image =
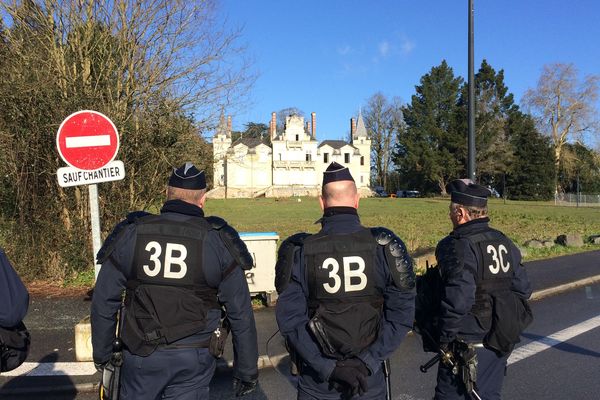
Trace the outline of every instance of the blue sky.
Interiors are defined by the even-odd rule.
[[[288,107],[297,107],[307,114],[317,112],[317,136],[319,140],[345,138],[349,129],[349,119],[357,114],[371,95],[379,91],[389,97],[399,96],[403,102],[409,102],[421,77],[445,58],[456,74],[467,78],[467,0],[434,0],[430,1],[406,0],[318,0],[223,0],[219,11],[231,26],[241,26],[248,53],[254,60],[259,77],[250,95],[253,103],[233,117],[233,129],[240,129],[248,121],[268,123],[271,112]],[[600,74],[600,3],[596,0],[530,0],[474,1],[475,15],[475,72],[484,58],[497,70],[504,69],[506,84],[518,103],[526,89],[535,87],[544,65],[558,62],[575,64],[581,75]]]

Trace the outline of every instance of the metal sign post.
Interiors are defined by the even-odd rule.
[[[101,245],[101,232],[99,212],[98,191],[97,184],[88,185],[89,197],[89,202],[91,223],[92,239],[94,259],[95,279],[96,279],[100,270],[100,265],[96,261],[96,255],[100,249]]]
[[[56,140],[58,152],[61,157],[69,166],[57,169],[57,177],[59,186],[66,187],[81,185],[88,185],[92,240],[94,257],[93,261],[96,279],[100,270],[100,265],[96,264],[96,255],[102,246],[97,183],[102,182],[121,180],[125,175],[125,170],[122,161],[114,160],[119,148],[119,137],[117,129],[110,119],[99,112],[88,110],[83,110],[72,114],[65,119],[59,127]]]

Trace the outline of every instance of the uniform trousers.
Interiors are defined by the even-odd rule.
[[[384,400],[386,395],[386,384],[384,374],[381,368],[373,374],[367,377],[368,387],[368,391],[361,396],[357,395],[351,397],[345,396],[340,392],[331,387],[330,382],[325,382],[321,380],[316,372],[308,366],[304,365],[298,380],[298,400],[346,400],[350,398],[364,400]]]
[[[124,359],[121,378],[121,398],[125,400],[137,399],[150,400],[168,399],[185,400],[209,400],[209,385],[215,371],[216,361],[206,348],[195,348],[163,349],[159,348],[147,357],[141,357],[124,350]]]
[[[476,347],[477,361],[477,387],[476,391],[483,400],[500,400],[503,381],[505,376],[508,356],[499,357],[496,353],[485,348]],[[465,387],[460,377],[453,375],[450,368],[441,363],[438,365],[437,383],[434,400],[470,400],[475,398],[466,392]]]

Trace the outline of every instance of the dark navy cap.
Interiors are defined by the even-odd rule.
[[[329,183],[333,182],[342,181],[354,181],[354,180],[348,168],[341,165],[336,162],[332,162],[327,168],[324,172],[322,185],[324,186]]]
[[[168,183],[169,186],[174,187],[191,190],[201,190],[206,188],[206,180],[204,171],[199,171],[191,162],[187,162],[178,168],[174,169]]]
[[[479,185],[468,179],[456,179],[446,185],[446,191],[451,194],[451,202],[466,206],[483,207],[487,206],[487,198],[491,194],[490,190],[483,186]]]

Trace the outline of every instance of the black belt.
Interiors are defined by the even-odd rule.
[[[158,346],[158,348],[163,349],[179,349],[200,348],[209,348],[210,338],[200,342],[189,343],[175,344],[162,344]]]

